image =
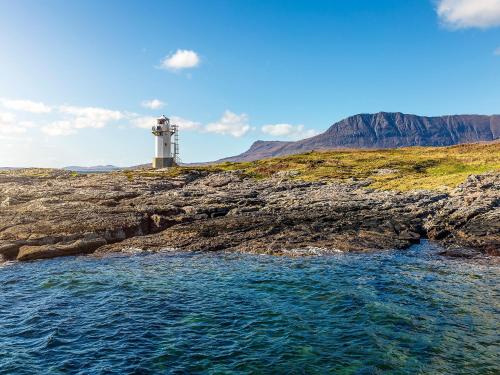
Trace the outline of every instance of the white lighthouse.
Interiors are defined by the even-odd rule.
[[[163,115],[162,117],[157,119],[157,124],[152,127],[152,132],[155,137],[155,156],[152,165],[154,169],[172,167],[178,159],[178,143],[177,139],[178,131],[178,126],[170,123],[170,119]],[[172,136],[175,135],[174,142],[172,142]]]

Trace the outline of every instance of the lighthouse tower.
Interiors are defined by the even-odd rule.
[[[175,133],[175,140],[177,140],[178,127],[170,123],[170,119],[164,116],[157,119],[156,125],[152,127],[152,133],[155,137],[155,156],[152,165],[155,169],[171,167],[175,164],[178,154],[178,145],[177,141],[173,143],[172,141],[172,137]]]

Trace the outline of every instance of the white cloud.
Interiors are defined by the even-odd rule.
[[[47,113],[51,112],[52,108],[48,106],[41,102],[36,102],[28,100],[10,100],[6,99],[2,100],[2,104],[7,108],[14,110],[20,111],[24,111],[34,113]]]
[[[26,126],[23,124],[17,124],[15,115],[11,113],[4,112],[0,112],[0,134],[7,135],[11,135],[22,134],[26,132]]]
[[[29,111],[45,117],[37,118],[34,122],[32,115],[29,122],[24,118],[18,119],[14,113],[6,112],[0,112],[0,134],[11,137],[19,134],[26,133],[27,129],[36,128],[47,135],[54,136],[64,136],[77,133],[79,129],[92,128],[96,129],[103,128],[116,121],[123,120],[132,122],[134,126],[148,129],[157,122],[155,117],[146,117],[136,113],[121,111],[98,107],[85,107],[66,105],[62,105],[49,107],[41,103],[24,100],[13,100],[0,98],[0,104],[7,106],[15,110]],[[202,126],[198,123],[177,117],[176,119],[182,129],[196,129]],[[157,107],[162,102],[157,99],[153,99],[149,103],[151,107]],[[50,115],[45,109],[50,108]],[[124,124],[117,123],[117,127]]]
[[[500,0],[438,0],[437,9],[437,13],[441,20],[447,25],[453,28],[484,28],[500,26]]]
[[[202,125],[198,122],[186,119],[176,116],[170,116],[171,124],[177,124],[180,130],[200,130]],[[156,124],[157,117],[149,116],[140,116],[135,118],[131,119],[132,124],[136,127],[140,128],[149,129]]]
[[[91,128],[99,129],[105,127],[111,122],[127,118],[128,114],[119,111],[96,107],[83,107],[63,105],[56,107],[59,117],[54,121],[42,126],[40,128],[43,133],[52,136],[65,136],[77,133],[78,129]]]
[[[23,121],[19,121],[15,115],[11,113],[5,112],[0,112],[0,139],[5,140],[13,140],[18,139],[21,134],[25,140],[26,139],[25,132],[26,134],[28,129],[34,126],[33,122]]]
[[[180,130],[198,130],[201,128],[201,124],[198,122],[186,119],[176,116],[172,116],[171,119],[171,123],[174,124],[178,125]]]
[[[240,137],[255,129],[249,123],[248,115],[244,113],[238,114],[226,110],[218,121],[212,122],[205,125],[199,122],[187,119],[177,116],[170,116],[171,123],[178,125],[181,131],[194,131],[219,134],[224,135],[229,135],[235,137]],[[282,123],[276,124],[265,125],[261,127],[261,132],[277,137],[281,137],[293,140],[308,138],[319,133],[313,129],[307,129],[302,125],[294,125]],[[134,127],[149,129],[156,123],[156,117],[150,116],[142,116],[138,114],[131,114],[130,121]]]
[[[282,137],[293,140],[297,140],[306,138],[311,137],[319,133],[313,129],[305,129],[304,125],[293,125],[285,123],[281,123],[279,124],[272,124],[264,125],[260,128],[263,133],[271,135],[275,137]]]
[[[0,112],[0,123],[4,124],[9,123],[14,123],[15,119],[15,115],[11,114],[13,113]]]
[[[69,121],[63,121],[57,121],[41,127],[42,132],[46,133],[47,135],[54,136],[65,136],[69,135],[74,134],[77,132],[73,123]]]
[[[161,62],[160,68],[174,71],[184,69],[197,67],[200,63],[200,59],[197,53],[191,50],[182,50],[178,49],[175,53],[165,57]]]
[[[153,109],[153,110],[156,109],[162,108],[165,104],[165,103],[158,99],[154,99],[150,100],[146,100],[141,102],[141,105],[146,108]]]
[[[125,114],[119,111],[111,110],[103,108],[93,107],[60,106],[59,111],[64,114],[75,116],[70,120],[73,125],[73,127],[78,129],[85,128],[101,128],[106,126],[110,122],[119,120],[125,118]]]
[[[250,126],[248,123],[248,116],[243,113],[238,115],[228,110],[226,110],[223,115],[219,121],[207,124],[205,127],[205,131],[218,134],[229,135],[236,137],[240,137],[246,134],[250,130]]]
[[[147,129],[151,129],[156,123],[157,118],[156,117],[148,116],[140,116],[142,117],[137,117],[132,119],[131,121],[132,123],[135,127]]]
[[[494,51],[494,55],[499,56],[500,56],[500,47],[496,48]]]

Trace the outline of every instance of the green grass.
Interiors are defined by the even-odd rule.
[[[445,190],[457,186],[465,180],[468,175],[489,172],[500,172],[500,143],[490,143],[488,144],[474,144],[445,147],[413,147],[397,149],[369,150],[317,151],[250,162],[227,162],[203,167],[176,167],[165,171],[143,170],[127,172],[127,178],[142,177],[175,177],[192,170],[213,172],[238,170],[251,177],[258,179],[268,178],[284,172],[292,172],[288,178],[310,181],[331,180],[367,179],[371,181],[370,187],[378,189],[404,191],[418,189]]]

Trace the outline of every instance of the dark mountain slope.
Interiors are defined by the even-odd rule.
[[[343,148],[394,148],[412,146],[444,146],[465,143],[494,140],[500,138],[500,115],[489,116],[483,115],[458,115],[434,117],[427,117],[397,113],[380,112],[376,114],[361,114],[349,117],[334,124],[323,133],[316,136],[295,142],[263,141],[257,141],[245,152],[239,155],[223,159],[220,161],[249,161],[269,157],[299,153],[313,150]]]

